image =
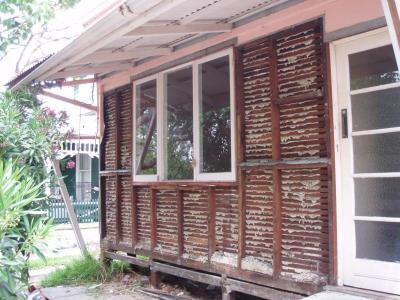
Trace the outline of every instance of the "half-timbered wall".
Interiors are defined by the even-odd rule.
[[[329,232],[328,227],[329,163],[328,112],[325,91],[326,80],[325,75],[324,46],[322,38],[322,23],[318,20],[241,46],[235,50],[236,99],[238,120],[238,179],[234,182],[168,182],[140,183],[131,181],[132,135],[132,86],[125,86],[104,95],[105,133],[102,145],[102,215],[103,243],[108,250],[121,250],[133,255],[139,254],[170,263],[221,274],[296,292],[307,293],[314,291],[327,282],[329,271]]]

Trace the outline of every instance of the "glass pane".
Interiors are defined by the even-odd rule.
[[[370,216],[393,217],[400,217],[400,178],[357,178],[354,180],[355,184],[355,214],[358,216]]]
[[[390,133],[361,136],[356,136],[353,138],[354,154],[354,171],[357,173],[396,172],[400,172],[400,133]]]
[[[379,129],[400,126],[400,88],[393,88],[391,89],[378,91],[362,94],[352,96],[352,107],[353,131]]]
[[[385,46],[365,51],[349,55],[351,90],[359,89],[374,86],[400,81],[400,76],[398,71],[392,46],[390,45]]]
[[[80,154],[79,162],[80,164],[80,170],[89,170],[90,168],[90,159],[89,155],[85,154]]]
[[[230,96],[229,57],[225,56],[199,65],[199,78],[200,82],[199,86],[200,100],[200,172],[204,173],[211,172],[231,172],[231,130],[230,107]]]
[[[166,129],[166,149],[167,155],[166,159],[167,163],[167,179],[174,180],[193,179],[193,169],[192,165],[193,151],[193,90],[192,67],[188,67],[177,71],[166,74],[166,92],[167,96],[166,107],[167,114],[166,119],[167,124]]]
[[[400,262],[400,223],[370,222],[372,221],[355,221],[356,239],[356,258],[365,259],[370,259],[391,262]]]
[[[157,132],[156,119],[157,93],[156,80],[152,80],[150,81],[136,86],[136,107],[135,111],[136,125],[136,143],[135,152],[136,174],[141,175],[153,175],[157,174]]]

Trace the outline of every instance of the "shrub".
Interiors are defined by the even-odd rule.
[[[39,249],[45,236],[49,233],[51,221],[44,217],[38,209],[40,207],[39,202],[44,199],[40,197],[42,184],[36,184],[25,167],[18,166],[15,162],[9,161],[4,162],[0,160],[0,299],[14,299],[22,297],[23,290],[28,286],[28,275],[27,264],[30,254],[34,253],[43,259],[45,258]]]

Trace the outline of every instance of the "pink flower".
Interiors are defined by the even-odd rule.
[[[71,169],[75,168],[75,164],[76,165],[74,161],[70,160],[68,161],[67,162],[66,167],[67,169]]]
[[[51,117],[55,117],[56,115],[55,111],[47,107],[46,107],[42,110],[47,116]]]
[[[57,144],[53,144],[52,147],[52,151],[55,153],[60,150],[60,146]]]

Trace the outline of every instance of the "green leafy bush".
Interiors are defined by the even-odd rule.
[[[51,223],[39,210],[40,206],[38,202],[42,201],[41,192],[42,184],[36,184],[25,167],[18,166],[16,162],[8,161],[4,162],[0,160],[0,299],[14,299],[22,297],[23,290],[28,284],[28,279],[27,264],[30,254],[34,253],[43,259],[45,258],[39,249],[44,238],[48,235]]]
[[[29,282],[28,263],[29,257],[33,253],[43,259],[45,258],[39,249],[43,241],[50,231],[51,222],[41,212],[47,200],[45,188],[50,181],[52,174],[49,165],[49,160],[55,157],[59,144],[68,134],[67,129],[66,114],[62,112],[58,114],[47,108],[41,108],[35,96],[28,89],[0,94],[0,299],[17,299],[22,297],[22,291],[27,288]]]

